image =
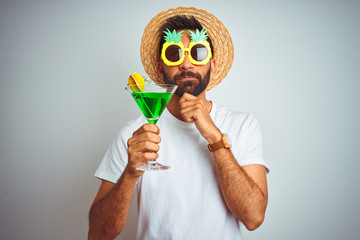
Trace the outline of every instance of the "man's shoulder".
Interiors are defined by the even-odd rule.
[[[147,122],[144,116],[142,115],[139,116],[139,117],[129,120],[126,124],[126,126],[129,126],[133,128],[137,128],[136,129]]]
[[[220,105],[213,103],[215,108],[215,112],[214,114],[216,118],[224,118],[230,120],[228,119],[243,120],[253,116],[251,114],[246,112],[234,109],[233,108]]]
[[[135,131],[141,126],[147,122],[144,116],[142,115],[137,118],[133,119],[132,119],[127,122],[121,127],[119,131],[119,135],[126,135],[131,133],[131,134]]]
[[[223,131],[229,135],[231,139],[236,139],[237,137],[241,137],[246,136],[255,132],[259,132],[260,127],[257,120],[255,116],[250,113],[236,110],[227,107],[219,106],[215,106],[217,107],[215,116],[214,121],[221,131]]]

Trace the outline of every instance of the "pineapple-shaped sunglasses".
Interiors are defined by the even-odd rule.
[[[207,30],[203,29],[200,32],[197,28],[195,32],[189,30],[191,41],[189,44],[188,48],[184,48],[184,46],[181,40],[182,35],[183,31],[176,33],[176,29],[171,32],[168,28],[167,31],[163,31],[165,34],[164,38],[165,42],[163,45],[162,50],[161,57],[165,64],[169,66],[176,66],[181,64],[184,60],[185,56],[185,52],[188,52],[188,56],[191,63],[195,65],[204,65],[208,63],[212,56],[210,46],[206,40],[208,36],[206,35]]]

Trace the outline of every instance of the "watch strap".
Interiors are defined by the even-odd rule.
[[[213,152],[217,150],[225,147],[225,146],[222,140],[220,140],[220,141],[213,144],[208,144],[208,147],[210,152]]]
[[[226,138],[226,134],[222,134],[221,140],[217,142],[212,144],[208,144],[208,148],[210,152],[213,152],[222,148],[227,148],[227,149],[231,148],[225,145]]]

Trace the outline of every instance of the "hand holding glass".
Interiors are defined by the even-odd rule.
[[[126,88],[131,94],[148,122],[152,124],[156,124],[162,113],[165,108],[169,102],[172,96],[177,88],[177,85],[167,84],[157,84],[149,83],[144,85],[128,85]],[[146,164],[142,166],[137,167],[137,169],[154,171],[155,170],[165,170],[171,167],[170,166],[166,166],[159,163],[155,160],[151,160]],[[141,91],[138,89],[144,89]]]

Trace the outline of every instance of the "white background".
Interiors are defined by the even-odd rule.
[[[107,148],[121,126],[127,121],[138,116],[140,112],[128,93],[124,91],[128,74],[123,62],[125,58],[131,71],[145,74],[141,64],[139,50],[143,29],[152,17],[162,10],[179,5],[200,7],[216,15],[228,28],[235,46],[235,59],[230,73],[220,85],[208,93],[208,97],[219,104],[229,106],[237,110],[250,112],[258,118],[264,135],[266,158],[272,169],[268,176],[269,202],[265,221],[259,229],[253,232],[244,231],[244,239],[357,239],[360,234],[359,178],[360,120],[359,96],[360,24],[360,1],[327,1],[315,0],[293,1],[243,1],[239,0],[205,1],[122,1],[118,0],[96,1],[3,0],[0,4],[0,222],[0,239],[85,239],[88,231],[88,211],[100,183],[93,175]],[[133,201],[128,222],[124,231],[118,239],[133,239],[136,229],[136,206]]]

